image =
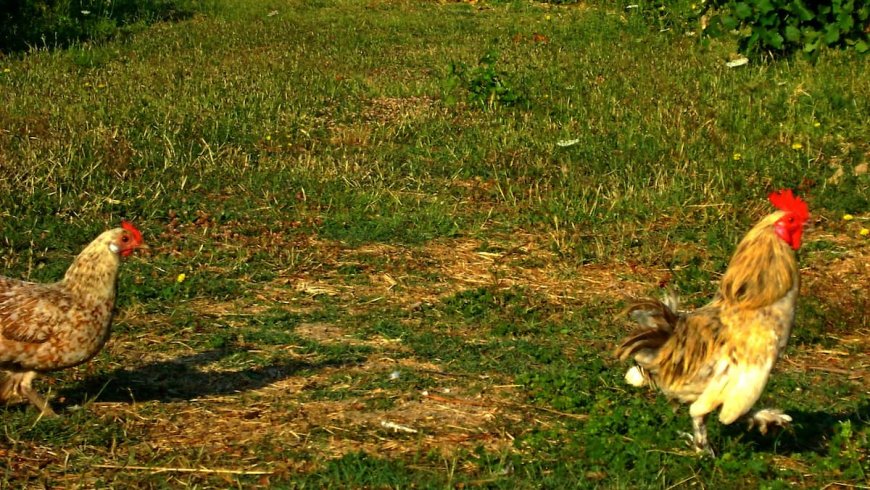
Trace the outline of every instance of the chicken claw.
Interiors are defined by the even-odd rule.
[[[760,433],[764,435],[768,433],[768,428],[770,425],[784,427],[788,425],[794,419],[779,409],[763,409],[752,412],[748,419],[748,426],[750,430],[757,426]]]
[[[40,410],[42,417],[56,417],[57,415],[46,400],[39,395],[31,386],[32,381],[35,377],[36,373],[31,371],[23,373],[7,373],[6,377],[0,385],[0,401],[8,401],[17,397],[25,398],[32,404]]]

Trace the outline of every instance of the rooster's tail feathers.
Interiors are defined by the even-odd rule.
[[[620,360],[624,360],[632,356],[639,355],[643,357],[651,357],[670,337],[679,318],[678,312],[676,314],[677,300],[673,295],[668,295],[661,301],[649,299],[635,302],[628,306],[622,313],[630,316],[641,326],[626,337],[616,351],[616,355]]]

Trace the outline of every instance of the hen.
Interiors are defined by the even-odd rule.
[[[141,233],[130,223],[123,221],[121,227],[102,233],[77,256],[61,281],[51,284],[40,284],[0,277],[0,370],[7,372],[0,385],[0,401],[8,401],[16,396],[25,397],[45,415],[55,415],[50,406],[30,385],[37,373],[54,371],[76,366],[89,360],[96,355],[108,339],[116,291],[116,280],[121,259],[144,245]]]
[[[718,292],[708,305],[688,313],[678,312],[675,299],[666,297],[665,301],[646,300],[630,305],[626,311],[642,326],[628,335],[615,352],[621,361],[632,356],[637,364],[626,373],[626,381],[634,386],[655,385],[668,397],[688,404],[693,426],[692,440],[697,451],[712,454],[707,437],[705,417],[719,407],[719,421],[729,425],[748,412],[758,399],[767,382],[774,363],[786,345],[793,324],[800,279],[795,253],[800,247],[804,225],[809,217],[808,206],[789,189],[769,194],[769,201],[780,210],[765,217],[752,228],[739,244],[722,279]],[[785,425],[792,419],[779,410],[767,409],[754,412],[749,417],[750,428],[757,424],[761,433],[766,433],[769,424]]]

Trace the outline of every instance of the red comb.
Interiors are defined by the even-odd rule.
[[[803,221],[809,218],[809,213],[807,203],[800,198],[794,195],[791,189],[783,189],[770,193],[768,197],[770,202],[778,209],[794,214],[799,219]]]
[[[137,243],[142,243],[143,239],[141,232],[131,223],[125,220],[122,220],[121,227],[129,232],[133,235],[134,239]]]

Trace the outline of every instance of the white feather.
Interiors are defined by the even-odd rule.
[[[638,366],[634,366],[628,370],[625,375],[625,381],[630,385],[637,387],[643,386],[646,382],[646,378],[641,370]]]

